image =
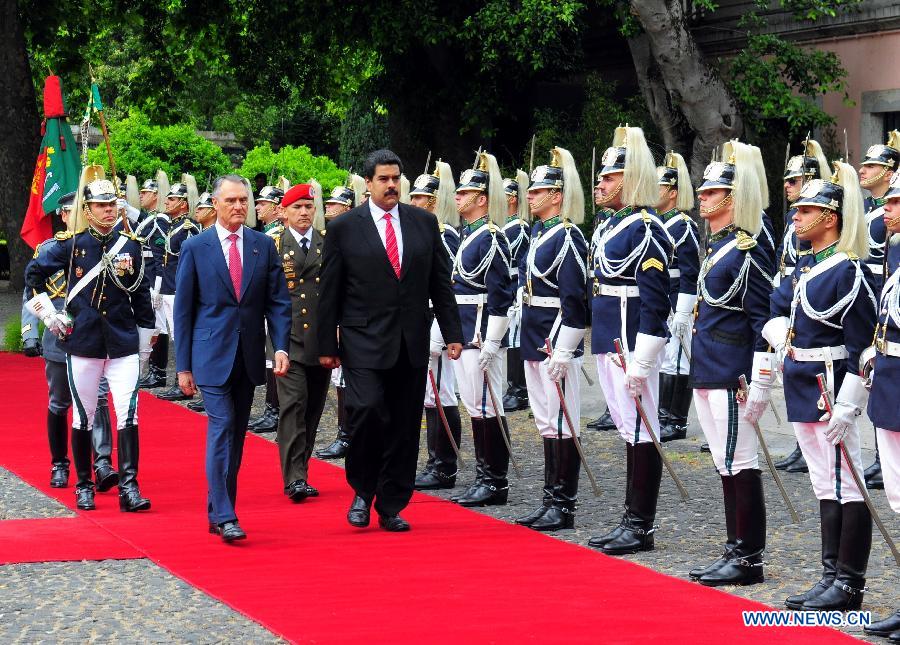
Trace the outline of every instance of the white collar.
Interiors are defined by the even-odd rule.
[[[225,241],[233,233],[238,236],[239,241],[242,241],[243,235],[243,231],[244,227],[240,226],[235,232],[230,231],[224,227],[216,220],[214,225],[216,229],[217,235],[220,241],[220,243]]]
[[[370,199],[367,201],[371,215],[375,218],[376,221],[382,219],[385,212],[390,213],[391,217],[399,222],[399,203],[397,204],[391,209],[387,211],[378,206]]]

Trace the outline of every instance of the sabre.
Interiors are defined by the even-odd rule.
[[[501,435],[508,451],[511,463],[518,478],[522,479],[522,474],[517,462],[513,455],[511,444],[509,437],[509,430],[506,417],[499,412],[503,409],[498,406],[497,400],[487,372],[483,372],[484,382],[487,388],[491,401],[493,407],[499,421]]]
[[[676,485],[680,493],[683,500],[687,501],[690,497],[686,489],[667,458],[659,440],[654,434],[648,418],[639,396],[635,396],[634,399],[638,413],[647,430],[656,449],[666,469]],[[614,341],[615,352],[618,357],[620,367],[627,375],[627,365],[620,338],[616,338]]]
[[[529,168],[529,176],[533,170],[534,164],[534,156],[535,144],[536,134],[533,134],[531,145],[530,155]]]
[[[900,566],[900,553],[883,523],[875,508],[868,493],[864,482],[858,473],[843,440],[839,445],[843,456],[847,463],[851,471],[853,477],[871,514],[873,519],[884,538],[891,551],[896,563]],[[824,374],[820,373],[816,375],[817,382],[821,395],[821,400],[824,404],[825,409],[829,414],[833,414],[833,403],[830,395],[828,391]]]
[[[594,475],[588,463],[567,407],[562,387],[558,381],[555,384],[561,409],[565,419],[586,474],[590,481],[594,495],[598,497],[602,495]],[[550,339],[546,338],[544,350],[548,356],[552,356],[552,347]]]
[[[593,387],[594,383],[593,379],[590,376],[583,364],[582,364],[580,368],[582,374],[586,380],[589,386]]]
[[[459,448],[453,436],[441,402],[439,392],[434,375],[433,370],[429,368],[428,374],[435,401],[435,405],[443,427],[447,435],[452,448],[457,458],[460,467],[465,467]]]
[[[430,161],[432,153],[431,149],[430,151],[429,149],[425,165],[425,170],[424,168],[423,174],[427,174],[428,173],[428,169],[430,165]]]
[[[786,171],[788,164],[790,160],[790,152],[791,146],[789,140],[786,146],[785,162],[784,167]],[[783,192],[783,205],[782,212],[786,214],[788,209],[787,196],[787,191],[785,190],[781,192]],[[785,221],[785,229],[787,225]],[[805,150],[804,153],[805,156]]]
[[[782,496],[790,514],[793,522],[796,524],[800,522],[799,516],[788,495],[779,476],[771,457],[767,446],[764,440],[762,432],[757,421],[753,421],[752,425],[756,433],[760,447],[761,447],[770,471]],[[749,391],[748,385],[745,377],[743,374],[739,376],[739,385],[740,391],[745,399]]]

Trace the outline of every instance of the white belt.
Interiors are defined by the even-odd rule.
[[[878,351],[887,356],[896,357],[900,357],[900,343],[889,341],[883,341],[880,343],[876,343],[876,347]]]
[[[790,355],[793,360],[800,362],[826,362],[845,359],[849,356],[846,347],[842,345],[841,346],[813,348],[803,348],[791,347],[791,351]]]
[[[484,305],[487,301],[487,294],[466,295],[460,294],[455,294],[456,304],[473,305]]]
[[[510,267],[509,272],[510,277],[515,278],[517,278],[519,273],[517,267]]]
[[[793,274],[795,270],[796,266],[785,266],[783,270],[783,276],[786,277]]]
[[[524,304],[534,307],[555,308],[561,308],[561,303],[560,298],[556,297],[545,297],[533,296],[529,297],[525,296],[523,299]]]
[[[638,286],[616,286],[604,284],[599,284],[599,295],[622,297],[638,297],[640,294]]]
[[[884,273],[884,268],[883,264],[879,263],[866,263],[872,273],[875,275],[882,276]]]
[[[679,268],[670,268],[668,271],[670,279],[671,278],[680,278],[681,273]]]

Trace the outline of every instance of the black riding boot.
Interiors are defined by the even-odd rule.
[[[113,468],[111,463],[112,441],[112,431],[108,405],[98,405],[95,413],[92,437],[95,479],[98,491],[105,492],[117,484],[119,480],[119,475]]]
[[[833,585],[837,571],[837,562],[842,526],[842,513],[840,501],[832,500],[819,500],[821,543],[821,560],[823,567],[822,578],[808,591],[788,597],[785,601],[785,605],[791,609],[798,610],[803,608],[805,602],[818,597]]]
[[[56,414],[48,409],[47,427],[52,466],[51,473],[50,486],[54,488],[65,488],[68,484],[70,462],[68,458],[67,442],[68,438],[68,424],[66,414]]]
[[[608,406],[607,406],[606,411],[598,418],[587,423],[587,428],[590,429],[600,431],[608,431],[615,430],[616,426],[611,416]]]
[[[499,417],[481,418],[481,424],[483,429],[484,463],[484,474],[481,483],[474,485],[461,497],[454,501],[463,506],[481,506],[506,504],[509,490],[507,475],[509,462],[509,453],[500,433],[504,432]]]
[[[689,386],[690,375],[675,375],[671,402],[669,409],[669,423],[665,430],[661,429],[661,441],[666,442],[685,438],[688,424],[688,416],[692,399],[693,389]]]
[[[626,487],[624,507],[625,510],[619,524],[604,535],[590,538],[588,545],[596,548],[600,548],[620,535],[629,521],[629,510],[632,500],[633,478],[634,452],[632,444],[626,442],[625,446],[626,450]]]
[[[138,485],[137,478],[139,458],[139,439],[137,426],[126,426],[118,431],[118,440],[119,490],[119,498],[120,510],[124,512],[132,512],[150,509],[151,505],[150,500],[142,497]]]
[[[475,478],[473,482],[466,491],[459,495],[451,496],[450,501],[457,502],[463,498],[471,497],[472,494],[481,487],[485,474],[485,453],[486,449],[484,436],[485,432],[484,419],[477,417],[470,417],[473,439],[473,446],[475,454]]]
[[[884,619],[863,627],[865,634],[876,636],[888,637],[895,633],[900,633],[900,608],[892,614]]]
[[[603,552],[609,555],[619,555],[652,550],[654,546],[655,519],[662,471],[662,460],[654,444],[649,442],[634,444],[633,449],[632,498],[628,511],[627,524],[623,526],[620,534],[602,546]]]
[[[865,587],[865,577],[872,541],[872,518],[869,510],[864,502],[849,502],[841,505],[842,522],[837,562],[837,574],[833,584],[819,595],[803,604],[803,609],[808,610],[836,611],[857,610],[861,608]]]
[[[527,386],[525,378],[524,364],[519,348],[514,348],[510,347],[507,351],[507,373],[508,387],[502,402],[505,411],[514,411],[527,409],[529,404],[528,399]]]
[[[661,436],[665,436],[666,429],[671,422],[671,414],[670,410],[675,384],[675,374],[659,373],[659,392],[658,415],[660,426],[660,432]]]
[[[802,452],[797,442],[793,451],[788,455],[775,463],[775,468],[779,470],[785,470],[800,458],[802,457]]]
[[[872,464],[864,470],[864,478],[867,489],[884,489],[884,484],[880,459],[880,454],[877,439],[877,432],[876,430],[875,437],[876,452],[874,460]]]
[[[92,466],[91,459],[92,449],[91,432],[86,430],[73,428],[71,434],[72,452],[77,478],[75,489],[76,503],[77,508],[81,510],[95,510],[94,495],[94,483],[92,479]]]
[[[349,447],[350,437],[345,421],[344,398],[344,387],[335,387],[336,398],[337,420],[337,428],[338,432],[336,438],[330,445],[323,449],[316,451],[316,457],[322,459],[336,459],[343,458],[346,454]]]
[[[442,422],[437,408],[425,408],[426,428],[426,437],[429,453],[429,459],[424,470],[415,480],[415,488],[419,490],[449,489],[454,487],[457,473],[457,458]],[[457,447],[461,439],[461,424],[458,406],[446,406],[443,410]]]
[[[146,376],[139,380],[139,388],[150,388],[165,387],[167,384],[167,376],[166,369],[168,361],[169,337],[167,334],[160,334],[150,353],[148,369]]]
[[[530,528],[540,531],[555,531],[561,529],[573,529],[577,499],[578,483],[581,463],[573,438],[555,440],[554,452],[557,452],[557,475],[555,485],[553,489],[551,506],[537,519],[531,523]]]
[[[555,446],[558,440],[545,438],[542,438],[544,461],[544,481],[542,503],[538,508],[524,516],[516,519],[515,522],[520,525],[529,526],[543,515],[551,505],[553,498],[553,489],[558,477],[558,458]]]
[[[734,480],[733,476],[721,475],[726,525],[726,541],[722,556],[708,566],[695,568],[688,572],[691,579],[697,579],[718,569],[728,562],[736,543],[736,500]]]
[[[764,582],[763,562],[762,558],[766,539],[766,514],[764,493],[760,469],[746,469],[732,476],[736,503],[736,541],[730,557],[722,566],[700,577],[699,582],[705,586],[746,585]]]

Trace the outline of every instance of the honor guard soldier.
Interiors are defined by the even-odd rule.
[[[527,259],[531,217],[527,200],[528,176],[523,170],[518,170],[515,178],[504,179],[503,184],[507,202],[507,221],[503,228],[503,232],[509,243],[512,260],[510,273],[513,284],[516,288],[516,298],[509,314],[510,324],[504,344],[507,349],[507,376],[508,388],[503,400],[504,411],[528,410],[529,404],[524,369],[524,364],[520,350],[521,310],[524,285],[519,284],[519,268]]]
[[[173,318],[177,268],[181,247],[186,240],[201,231],[192,218],[198,199],[196,183],[191,175],[184,174],[180,183],[173,184],[166,196],[165,207],[166,214],[170,219],[170,227],[165,240],[165,253],[162,265],[162,278],[160,290],[167,328],[174,339],[174,322]],[[164,400],[177,401],[193,398],[184,394],[176,382],[171,388],[156,396]]]
[[[616,128],[613,144],[602,156],[601,189],[604,205],[614,210],[604,227],[595,234],[592,244],[590,292],[592,317],[592,351],[596,356],[599,381],[612,417],[626,445],[627,474],[625,512],[619,525],[603,536],[591,538],[588,544],[612,555],[652,550],[654,546],[655,519],[663,462],[648,432],[659,437],[658,404],[659,368],[668,333],[667,321],[671,308],[671,283],[668,271],[672,256],[671,239],[653,207],[660,200],[656,165],[640,128],[624,126]],[[641,399],[653,427],[649,428],[640,420],[635,401]],[[623,372],[613,341],[620,338],[628,372]]]
[[[864,362],[868,369],[874,361],[874,370],[871,374],[871,391],[868,406],[868,415],[875,425],[880,452],[887,499],[893,511],[900,514],[900,400],[896,393],[896,386],[900,379],[900,173],[894,173],[883,206],[886,231],[886,245],[887,269],[884,286],[880,296],[874,346],[864,354]],[[900,642],[900,608],[889,617],[864,627],[866,634],[891,638],[891,642]]]
[[[777,288],[782,280],[791,278],[800,259],[811,254],[808,242],[798,241],[794,230],[793,215],[796,209],[792,206],[797,200],[804,185],[814,179],[822,179],[830,176],[830,169],[826,158],[819,143],[808,138],[804,144],[804,153],[791,157],[788,161],[784,175],[784,188],[786,200],[791,206],[784,216],[785,230],[776,255],[777,265],[773,285]],[[794,450],[783,459],[774,463],[777,469],[793,473],[809,471],[799,445],[797,443]]]
[[[873,276],[864,262],[869,251],[862,196],[855,170],[846,163],[836,162],[834,175],[828,180],[811,180],[801,191],[793,218],[798,239],[810,242],[813,254],[790,281],[783,281],[771,297],[771,318],[762,333],[777,353],[783,354],[783,377],[787,412],[808,465],[812,487],[819,501],[822,543],[823,578],[808,591],[786,598],[788,608],[807,610],[859,610],[865,588],[865,576],[872,538],[872,518],[843,455],[842,443],[862,479],[859,417],[865,409],[868,393],[860,373],[861,355],[874,337],[876,314]],[[766,405],[765,397],[756,398],[752,386],[747,417],[758,418]],[[833,412],[822,414],[825,407],[816,374],[825,374],[828,397],[834,399]]]
[[[587,242],[577,225],[584,219],[584,193],[571,152],[557,146],[551,152],[551,164],[539,166],[532,172],[528,195],[530,211],[535,219],[526,260],[519,267],[520,283],[524,284],[520,349],[525,365],[526,382],[534,420],[542,439],[544,460],[544,481],[542,503],[535,511],[516,519],[517,523],[543,532],[574,527],[580,469],[581,464],[573,436],[580,431],[580,369],[584,350],[583,341],[587,316],[585,298]]]
[[[423,470],[415,479],[414,486],[419,490],[454,488],[458,470],[457,458],[441,420],[437,405],[441,407],[454,441],[458,447],[461,440],[461,421],[459,412],[453,364],[448,357],[436,319],[431,326],[431,360],[424,395],[424,411],[426,426],[426,444],[428,452],[428,459]],[[433,174],[423,174],[416,179],[410,192],[410,203],[436,215],[443,244],[451,270],[460,245],[459,218],[455,201],[455,184],[450,166],[442,161],[437,161]],[[434,401],[437,388],[439,401]]]
[[[66,368],[66,358],[57,337],[46,327],[43,333],[43,343],[39,343],[45,363],[45,372],[48,388],[48,409],[47,426],[52,465],[50,487],[60,488],[68,486],[70,464],[67,447],[69,434],[67,416],[72,400]],[[98,392],[97,408],[92,429],[92,443],[95,481],[99,491],[104,492],[117,484],[120,477],[111,464],[112,440],[107,398],[109,389],[106,380],[102,378]],[[66,275],[64,270],[59,270],[46,281],[46,291],[57,312],[62,310],[66,294]],[[59,198],[57,211],[65,225],[68,221],[76,193],[72,192]],[[38,339],[38,318],[23,306],[23,321],[30,320],[28,331],[23,326],[23,335],[27,333],[31,338]],[[47,256],[59,240],[53,237],[40,244],[35,250],[34,257]],[[34,290],[27,289],[25,294],[38,295]],[[62,233],[59,238],[67,239],[67,233]]]
[[[169,181],[165,172],[159,169],[155,179],[147,179],[140,188],[139,195],[141,214],[141,219],[133,232],[143,240],[145,264],[145,271],[151,283],[151,297],[156,316],[156,328],[161,332],[151,351],[148,371],[139,384],[141,388],[150,388],[165,387],[167,383],[167,370],[169,351],[169,338],[162,301],[161,291],[163,266],[166,254],[165,247],[170,225],[170,218],[165,213],[165,197],[169,191]]]
[[[75,490],[77,508],[84,510],[94,510],[94,485],[91,479],[91,438],[89,431],[94,422],[101,379],[106,378],[117,413],[119,485],[119,502],[121,511],[138,511],[150,508],[150,501],[142,497],[138,485],[138,438],[137,385],[142,362],[148,359],[155,330],[155,317],[150,300],[149,279],[145,274],[141,241],[133,234],[113,231],[116,218],[116,196],[112,182],[103,179],[103,167],[91,166],[83,170],[69,227],[74,233],[59,234],[52,248],[32,260],[26,271],[26,284],[37,293],[30,306],[50,330],[60,338],[60,346],[67,355],[68,376],[77,413],[73,416],[72,451],[78,480]],[[46,291],[48,281],[61,271],[70,273],[64,278],[68,289],[63,310],[57,312]],[[88,228],[82,228],[82,207]]]
[[[343,458],[348,450],[351,437],[350,429],[345,422],[344,393],[345,385],[342,366],[331,370],[331,383],[335,387],[337,418],[337,436],[327,447],[316,451],[316,458],[329,460]],[[326,229],[329,222],[363,202],[366,191],[364,179],[356,174],[348,173],[347,185],[334,187],[329,199],[325,201],[325,213]]]
[[[869,148],[859,170],[861,186],[870,191],[870,196],[864,200],[864,207],[868,229],[869,256],[866,262],[873,274],[879,291],[885,276],[885,251],[886,229],[883,210],[884,199],[891,179],[900,164],[900,131],[894,130],[889,133],[887,145],[874,145]],[[876,432],[876,451],[875,460],[864,472],[868,488],[878,489],[883,488],[883,479],[881,471],[880,456]]]
[[[693,313],[697,297],[697,277],[699,270],[699,245],[696,224],[687,213],[694,207],[694,196],[686,163],[681,155],[671,151],[667,156],[665,165],[657,169],[660,189],[659,216],[673,242],[674,254],[669,266],[670,298],[673,313],[669,325],[671,335],[667,343],[659,378],[659,401],[660,441],[664,442],[686,438],[688,415],[693,392],[689,384],[690,359],[685,350],[691,345]]]
[[[495,400],[488,391],[501,392],[504,349],[501,345],[509,324],[508,312],[514,301],[515,288],[510,277],[511,256],[508,242],[502,232],[507,210],[501,175],[495,157],[486,153],[478,153],[476,169],[467,170],[461,175],[455,198],[457,211],[464,222],[459,248],[453,263],[452,284],[462,324],[464,343],[460,358],[454,366],[456,379],[462,400],[470,416],[476,457],[476,479],[464,494],[450,499],[464,506],[501,505],[507,503],[509,454],[502,432],[508,435],[504,410],[495,408]],[[433,325],[431,337],[432,358],[438,346],[443,347],[445,343],[438,327]]]
[[[284,212],[281,205],[285,192],[281,187],[277,186],[266,185],[260,190],[256,199],[255,208],[258,221],[263,223],[263,232],[274,239],[278,238],[285,232],[284,217]],[[278,395],[278,389],[273,371],[271,343],[266,342],[266,368],[265,407],[263,412],[260,416],[250,420],[248,427],[253,433],[262,433],[271,432],[277,429],[280,410]]]
[[[689,576],[707,586],[760,583],[764,578],[762,557],[766,538],[766,511],[756,435],[750,419],[745,418],[746,411],[756,400],[768,401],[769,390],[774,380],[773,359],[761,334],[769,317],[772,259],[758,234],[762,228],[762,199],[751,147],[736,140],[725,144],[726,162],[711,162],[698,189],[701,216],[710,224],[707,252],[698,277],[698,298],[693,324],[691,381],[696,411],[722,485],[727,540],[722,556],[709,565],[691,569]],[[739,388],[740,376],[752,375],[750,403]]]

